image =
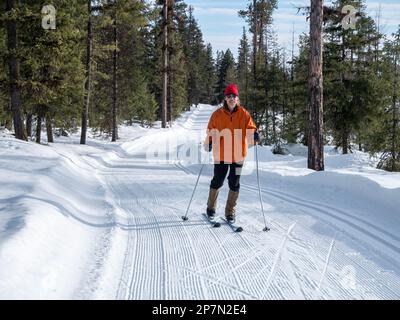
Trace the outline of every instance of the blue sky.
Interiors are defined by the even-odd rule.
[[[242,35],[243,25],[247,30],[247,25],[244,19],[239,18],[237,12],[242,9],[246,8],[248,0],[185,0],[185,3],[194,7],[194,15],[199,24],[203,34],[205,42],[211,42],[214,51],[230,49],[236,57],[240,39]],[[293,26],[295,33],[295,44],[297,44],[297,39],[302,32],[308,32],[308,23],[303,15],[297,13],[296,6],[307,6],[311,2],[308,0],[278,0],[278,8],[274,14],[274,28],[277,34],[279,44],[291,51],[292,34]],[[381,4],[381,17],[380,22],[382,32],[389,34],[395,31],[400,23],[400,0],[385,0],[381,1],[375,0],[367,1],[366,2],[368,14],[375,18],[380,4]],[[325,4],[330,4],[332,1],[325,0]]]

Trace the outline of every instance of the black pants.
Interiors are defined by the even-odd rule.
[[[235,191],[239,191],[240,187],[240,180],[241,172],[243,165],[242,163],[238,163],[226,164],[222,162],[214,165],[214,176],[211,182],[210,187],[214,189],[219,189],[223,184],[225,178],[229,169],[228,183],[230,190]]]

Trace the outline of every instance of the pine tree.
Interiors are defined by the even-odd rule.
[[[386,42],[383,50],[385,55],[384,58],[384,73],[387,86],[388,89],[386,94],[385,105],[380,118],[380,125],[375,127],[377,129],[375,133],[376,140],[371,151],[374,153],[382,151],[381,159],[378,164],[378,168],[382,168],[390,171],[400,171],[400,25],[398,31],[393,35],[393,39]]]
[[[251,82],[252,91],[249,106],[254,119],[258,127],[262,126],[263,118],[262,120],[263,115],[267,118],[263,121],[267,121],[268,109],[268,104],[266,96],[267,87],[265,84],[265,80],[267,69],[267,46],[266,41],[269,30],[272,23],[272,14],[277,6],[277,0],[254,0],[248,2],[247,10],[240,10],[239,15],[247,21],[249,25],[249,31],[253,34],[252,53],[252,73]],[[266,123],[263,126],[268,127]]]
[[[121,58],[121,68],[120,73],[121,77],[120,81],[121,85],[123,103],[120,108],[121,110],[121,118],[131,124],[134,122],[147,126],[151,126],[155,119],[158,106],[154,95],[150,89],[150,73],[154,73],[150,52],[153,45],[149,43],[150,33],[149,27],[142,25],[139,16],[134,20],[140,25],[136,28],[132,28],[131,24],[126,24],[126,40],[122,41],[120,54]],[[146,12],[148,8],[144,7],[140,12]]]
[[[318,171],[324,171],[324,157],[323,150],[324,146],[323,135],[323,96],[322,49],[322,35],[323,7],[323,0],[311,0],[310,27],[310,53],[309,86],[310,110],[310,122],[308,143],[308,168]]]
[[[187,94],[188,96],[187,77],[187,58],[184,52],[184,47],[185,31],[184,22],[186,14],[187,5],[181,0],[168,1],[169,6],[168,15],[168,86],[167,105],[168,103],[167,121],[171,122],[175,118],[188,107]],[[161,6],[165,1],[158,1],[157,11],[160,15],[154,20],[155,27],[153,31],[155,40],[154,59],[156,68],[152,83],[160,107],[161,106],[162,96],[162,79],[159,75],[161,70],[163,70],[162,59],[162,25]],[[158,117],[161,118],[161,107],[158,113]]]
[[[308,35],[304,34],[300,36],[299,43],[299,53],[293,62],[293,83],[292,100],[293,116],[288,123],[292,123],[293,128],[292,134],[292,138],[295,142],[299,141],[308,147],[309,116],[308,97],[308,68],[310,52],[310,40]]]
[[[201,32],[194,18],[193,13],[193,7],[189,5],[189,9],[185,31],[185,42],[184,49],[187,61],[188,66],[190,66],[188,73],[188,101],[190,105],[197,104],[199,103],[200,99],[202,81],[201,74],[201,58],[204,51],[204,46]]]
[[[269,95],[267,98],[269,102],[269,107],[271,111],[271,136],[268,142],[273,144],[277,148],[279,148],[282,141],[281,136],[283,128],[283,122],[279,119],[283,119],[283,101],[285,97],[284,92],[285,85],[284,80],[283,60],[281,54],[280,50],[276,45],[272,51],[269,67],[267,74],[267,82],[270,87],[268,91]]]
[[[294,48],[295,44],[294,33],[294,23],[293,26],[292,39],[291,58],[287,63],[290,67],[290,71],[288,70],[289,74],[288,75],[287,81],[284,82],[288,84],[288,98],[286,107],[285,118],[285,122],[283,126],[283,132],[282,136],[283,140],[289,143],[296,143],[297,141],[296,116],[297,103],[295,95],[296,90],[295,87],[295,61]]]
[[[247,36],[245,27],[243,27],[243,33],[238,52],[238,62],[237,66],[238,82],[239,91],[241,92],[241,96],[243,100],[244,105],[247,106],[249,99],[249,91],[251,71],[250,67],[251,57],[250,47]]]
[[[162,70],[161,68],[162,76],[162,91],[161,114],[161,127],[166,129],[166,124],[168,116],[168,99],[170,91],[169,81],[171,80],[170,68],[169,51],[169,34],[171,27],[169,16],[169,11],[173,10],[169,4],[169,0],[164,0],[163,4],[162,17]],[[169,109],[169,114],[171,111]]]
[[[217,80],[216,75],[215,62],[213,57],[213,53],[211,44],[207,44],[206,50],[201,63],[203,72],[202,79],[202,85],[203,83],[201,97],[200,101],[206,103],[210,104],[214,104],[219,103],[216,101],[215,88]]]
[[[9,95],[8,76],[6,68],[6,64],[2,62],[6,60],[6,30],[1,25],[0,32],[0,61],[3,63],[0,63],[0,125],[11,129],[11,118],[10,116],[8,99]]]
[[[94,16],[93,25],[94,30],[93,47],[93,91],[96,92],[91,101],[90,124],[94,127],[109,134],[113,133],[113,117],[118,116],[117,125],[126,121],[131,125],[135,121],[149,126],[155,118],[154,102],[154,96],[151,92],[150,87],[151,76],[154,72],[150,52],[153,40],[150,34],[149,19],[153,13],[143,2],[119,1],[117,8],[111,3],[103,3],[98,15]],[[115,36],[114,19],[117,15],[117,46],[115,46]],[[144,99],[143,104],[152,108],[143,112],[142,100],[136,99]],[[116,57],[117,71],[114,78],[114,57]],[[117,112],[113,115],[113,106],[115,102]],[[115,81],[117,85],[117,95],[115,95]]]
[[[221,53],[221,56],[218,67],[216,93],[219,104],[223,101],[224,97],[224,91],[227,85],[231,83],[237,83],[236,69],[237,70],[235,61],[232,53],[229,48],[226,51]]]
[[[87,29],[86,52],[85,77],[85,87],[83,107],[82,111],[81,120],[82,123],[80,144],[86,144],[87,127],[88,121],[89,109],[91,89],[92,69],[92,61],[93,39],[93,35],[92,12],[92,0],[87,0]]]
[[[21,40],[24,45],[21,49],[24,53],[21,60],[22,96],[28,123],[30,122],[30,114],[36,114],[36,142],[40,143],[40,136],[42,121],[46,119],[46,128],[48,141],[53,142],[53,126],[62,127],[71,127],[76,125],[76,121],[79,117],[79,109],[77,105],[82,98],[83,70],[82,59],[82,36],[80,32],[80,24],[82,20],[82,0],[67,1],[58,0],[48,2],[57,9],[56,23],[56,29],[46,29],[42,27],[42,1],[32,1],[28,4],[24,4],[21,16],[25,22],[20,26]]]
[[[8,58],[7,56],[9,71],[9,80],[11,107],[12,112],[15,136],[18,139],[26,140],[26,135],[24,131],[22,116],[22,107],[20,81],[20,60],[18,56],[19,54],[19,35],[20,31],[17,23],[20,12],[20,9],[17,4],[17,0],[6,0],[6,18],[7,38],[7,42]]]
[[[379,86],[375,85],[378,81],[375,71],[372,48],[375,43],[380,38],[373,20],[365,14],[364,2],[359,0],[350,2],[358,11],[356,29],[346,29],[342,27],[342,16],[332,16],[325,29],[327,40],[324,58],[326,62],[324,66],[324,74],[326,74],[326,107],[327,125],[332,133],[336,146],[341,147],[344,154],[348,153],[352,141],[368,116],[373,114],[379,101],[373,98],[380,97],[378,92]],[[334,3],[334,8],[342,8],[349,1],[339,0]]]

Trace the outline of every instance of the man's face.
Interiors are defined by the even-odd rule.
[[[228,95],[225,96],[226,103],[227,101],[228,106],[230,109],[234,109],[238,102],[238,96],[237,96],[233,94],[230,94]]]

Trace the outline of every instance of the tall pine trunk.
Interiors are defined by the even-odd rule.
[[[118,139],[118,135],[117,114],[117,66],[118,54],[117,49],[118,51],[117,44],[118,46],[117,37],[117,14],[115,11],[115,16],[113,25],[114,41],[113,62],[113,90],[112,117],[112,140],[110,141],[114,142]]]
[[[257,123],[256,104],[256,97],[257,77],[257,68],[256,64],[257,56],[257,7],[257,1],[253,0],[253,93],[252,114],[253,118]]]
[[[32,135],[32,120],[33,116],[32,113],[28,113],[26,116],[26,125],[27,137],[31,137]]]
[[[173,95],[173,90],[172,85],[174,81],[174,75],[172,71],[171,64],[171,58],[173,54],[173,49],[171,45],[171,44],[170,40],[167,44],[167,85],[168,83],[167,92],[167,113],[166,117],[170,127],[171,127],[173,118],[173,102],[174,104]],[[171,5],[171,3],[169,3],[168,11],[167,18],[168,16],[167,24],[169,27],[170,20],[169,20],[172,15],[173,17],[173,9]]]
[[[44,114],[44,107],[41,105],[37,105],[37,114],[36,131],[36,143],[40,144],[41,142],[41,133],[42,121]]]
[[[48,143],[54,143],[54,139],[53,135],[52,124],[51,116],[47,113],[45,117],[46,123],[46,130]]]
[[[341,132],[342,136],[341,138],[342,150],[342,154],[348,154],[348,132],[347,128],[346,119],[344,122],[340,124],[341,126],[342,124],[343,128]],[[346,59],[346,53],[345,49],[346,45],[346,39],[343,30],[342,35],[342,44],[341,48],[342,56],[342,63],[345,63]],[[346,91],[350,90],[349,86],[349,82],[348,75],[345,74],[345,71],[342,71],[341,76],[341,80]]]
[[[20,90],[18,82],[20,77],[20,68],[19,61],[17,57],[18,40],[17,27],[17,22],[14,20],[8,20],[6,24],[7,28],[7,47],[9,52],[8,63],[9,68],[10,88],[11,108],[12,112],[15,136],[17,139],[26,140],[26,135],[25,135],[22,117],[22,108],[20,94]],[[7,0],[6,5],[6,11],[9,12],[17,8],[17,0]]]
[[[173,81],[173,76],[171,72],[169,70],[168,75],[168,81],[167,100],[167,120],[170,126],[172,125],[173,104],[172,83]],[[168,65],[170,65],[169,63]]]
[[[247,41],[246,39],[246,43],[244,47],[245,67],[245,106],[248,107],[248,86],[249,88],[248,81],[248,51],[245,49],[249,48],[247,46]]]
[[[346,129],[345,128],[342,132],[342,154],[348,154],[348,148],[349,150],[348,145],[349,147],[348,138],[348,134]]]
[[[323,152],[324,148],[323,143],[323,84],[322,63],[323,59],[322,44],[322,33],[323,11],[323,0],[311,0],[310,31],[310,40],[311,44],[310,51],[309,81],[310,114],[309,119],[310,123],[308,145],[308,168],[318,171],[324,171],[324,156]]]
[[[163,80],[162,97],[161,116],[162,128],[166,128],[167,116],[168,92],[168,0],[165,0],[163,10],[163,48],[162,46],[163,54]]]
[[[391,155],[392,159],[391,164],[391,172],[395,171],[396,164],[396,160],[397,158],[396,153],[397,129],[396,131],[398,124],[399,118],[398,120],[397,105],[397,100],[398,74],[397,66],[398,60],[398,55],[396,51],[395,55],[394,66],[395,70],[393,87],[392,106],[392,134]]]
[[[87,37],[87,41],[86,64],[86,71],[85,90],[84,103],[82,113],[82,124],[80,144],[86,144],[87,131],[88,119],[88,115],[90,99],[91,83],[91,66],[92,44],[92,24],[91,1],[93,0],[88,0],[87,4],[88,8],[88,14]]]
[[[276,113],[277,115],[276,108],[277,103],[276,98],[276,85],[277,87],[276,80],[276,73],[275,66],[277,62],[276,60],[273,60],[272,69],[272,74],[273,76],[271,86],[272,84],[272,97],[271,101],[272,111],[272,142],[275,146],[277,143],[277,139],[276,120]]]
[[[268,52],[268,48],[269,44],[268,39],[268,32],[266,32],[265,47],[265,71],[266,73],[264,85],[265,97],[266,97],[265,104],[265,110],[263,114],[265,113],[265,133],[267,137],[267,135],[269,128],[269,105],[270,107],[269,100],[269,89],[268,76],[267,76],[269,71]],[[259,126],[258,122],[256,125]],[[263,120],[262,118],[261,121]]]
[[[288,83],[286,66],[286,56],[284,53],[283,60],[283,81],[284,83],[282,91],[283,96],[282,107],[282,122],[281,137],[285,137],[286,133],[287,112],[287,95],[286,88],[287,90],[286,84]]]

